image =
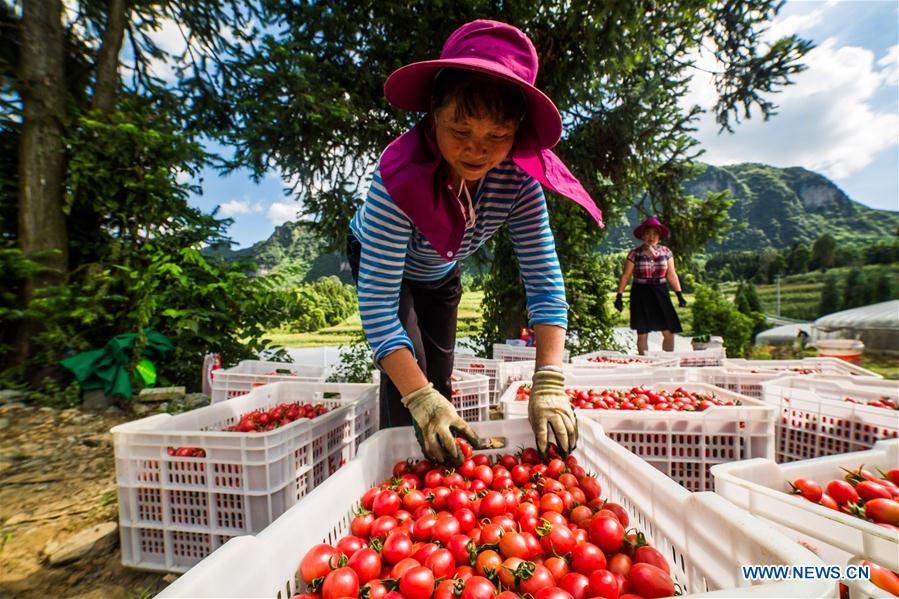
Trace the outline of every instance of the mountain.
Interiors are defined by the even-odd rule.
[[[298,268],[306,281],[312,281],[323,276],[337,275],[343,282],[350,283],[352,279],[348,264],[341,254],[326,251],[326,244],[315,232],[309,222],[288,222],[276,227],[274,232],[268,239],[258,242],[251,247],[235,250],[221,246],[209,247],[203,252],[208,255],[219,255],[229,261],[248,260],[256,263],[257,268],[254,274],[265,274],[279,266],[290,265]]]
[[[836,185],[824,176],[799,167],[779,168],[760,164],[747,163],[719,167],[708,165],[701,174],[684,185],[685,193],[704,198],[707,193],[729,189],[734,202],[729,212],[734,224],[723,241],[708,245],[710,251],[762,249],[768,247],[782,249],[798,242],[810,244],[825,231],[842,243],[866,244],[893,239],[899,230],[899,212],[873,209],[852,200]],[[351,282],[349,266],[341,254],[325,252],[326,245],[313,231],[310,222],[288,222],[277,227],[271,237],[246,249],[209,248],[206,253],[219,254],[230,259],[252,259],[258,264],[258,274],[264,274],[279,265],[290,263],[304,268],[305,280],[314,280],[321,276],[336,275],[346,282]],[[626,214],[626,222],[610,226],[601,249],[608,251],[622,251],[638,245],[631,231],[641,221],[635,209]]]
[[[734,202],[729,212],[734,225],[722,241],[709,244],[709,251],[748,250],[769,247],[781,249],[798,242],[809,244],[826,231],[840,243],[867,244],[894,238],[899,230],[899,212],[869,208],[851,199],[832,181],[819,174],[800,167],[780,168],[754,163],[745,163],[720,167],[707,165],[704,172],[683,186],[687,194],[702,198],[709,192],[717,192],[728,189]],[[635,210],[627,214],[628,223],[611,226],[603,248],[614,250],[624,250],[638,244],[631,231],[641,221]]]

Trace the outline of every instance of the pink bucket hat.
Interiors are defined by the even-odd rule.
[[[524,94],[527,105],[525,120],[529,123],[534,135],[536,144],[540,149],[551,148],[557,144],[562,134],[562,120],[557,108],[549,98],[534,86],[538,71],[538,57],[534,45],[522,31],[505,23],[488,20],[476,20],[460,27],[446,41],[439,59],[413,63],[400,68],[391,74],[384,85],[385,96],[391,104],[403,110],[424,112],[430,109],[431,82],[441,69],[452,68],[471,70],[498,77],[516,84]]]
[[[461,26],[446,41],[440,59],[414,63],[397,69],[385,82],[385,95],[393,105],[403,110],[425,112],[430,109],[432,81],[442,68],[467,69],[495,76],[518,85],[527,100],[527,112],[509,157],[517,166],[544,186],[570,199],[585,209],[600,227],[604,227],[601,211],[577,179],[550,149],[559,141],[562,133],[562,122],[558,111],[550,99],[534,87],[538,69],[538,59],[534,46],[524,33],[509,24],[487,20],[477,20]],[[451,258],[457,254],[466,229],[466,221],[459,209],[457,199],[438,178],[442,157],[430,127],[423,119],[412,129],[393,140],[381,155],[379,169],[386,189],[399,208],[407,215],[440,255]]]
[[[650,227],[655,228],[659,231],[661,241],[669,237],[670,232],[668,227],[660,222],[656,217],[650,217],[643,221],[639,226],[634,229],[634,234],[638,239],[642,239],[642,235],[645,229]]]

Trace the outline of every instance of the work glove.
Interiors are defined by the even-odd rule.
[[[467,423],[459,416],[452,404],[430,384],[410,393],[401,399],[403,404],[410,412],[413,420],[416,437],[425,456],[436,463],[450,463],[455,466],[461,465],[465,459],[455,441],[455,436],[461,436],[468,440],[475,449],[479,448],[479,441],[477,436]]]
[[[678,299],[678,306],[682,308],[686,308],[688,304],[681,291],[675,291],[676,295]]]
[[[623,309],[623,303],[622,294],[620,293],[616,293],[616,298],[614,302],[614,307],[615,307],[617,311],[621,312]]]
[[[553,431],[560,454],[565,457],[575,449],[578,437],[576,416],[564,389],[564,376],[562,372],[550,370],[538,370],[533,376],[528,409],[528,418],[535,435],[538,453],[545,457],[549,441],[548,437],[550,428]]]

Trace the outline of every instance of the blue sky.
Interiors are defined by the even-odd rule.
[[[899,211],[899,3],[894,0],[865,0],[811,1],[793,0],[786,4],[767,35],[772,38],[794,33],[815,42],[817,46],[805,59],[809,69],[796,77],[796,83],[774,98],[780,113],[766,122],[756,117],[737,126],[734,134],[719,133],[712,114],[702,116],[695,134],[705,152],[701,160],[718,165],[745,162],[761,162],[781,167],[802,166],[830,177],[853,199],[872,207]],[[277,224],[294,219],[301,205],[294,196],[284,196],[284,183],[276,172],[268,175],[257,186],[244,171],[223,178],[211,171],[203,174],[203,194],[192,199],[194,205],[208,212],[220,205],[220,215],[235,219],[229,233],[240,248],[269,237]],[[686,102],[709,108],[715,100],[709,76],[697,70]],[[707,56],[697,56],[698,65],[714,70]]]

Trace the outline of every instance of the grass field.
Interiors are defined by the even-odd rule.
[[[311,333],[289,333],[273,332],[269,338],[277,345],[290,348],[311,347],[329,345],[347,345],[356,341],[362,333],[360,314],[356,313],[339,324]],[[464,293],[460,302],[457,334],[461,337],[468,336],[478,329],[481,317],[481,302],[483,298],[483,292],[478,291]]]

